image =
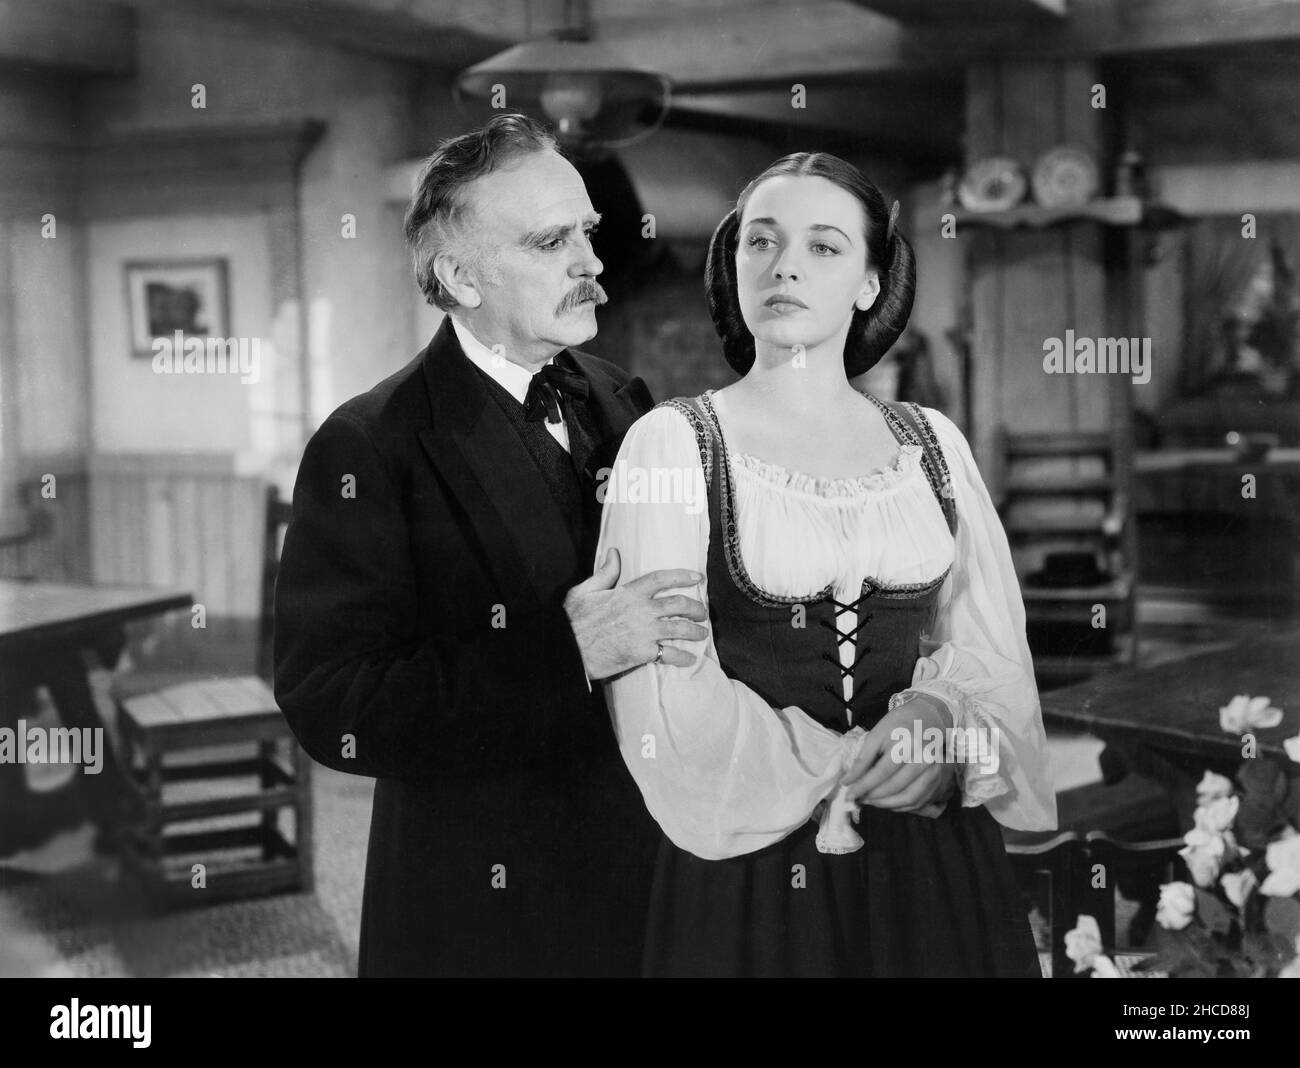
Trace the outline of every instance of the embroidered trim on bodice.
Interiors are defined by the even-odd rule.
[[[718,443],[721,462],[718,467],[721,482],[719,497],[724,555],[731,578],[738,588],[751,600],[763,607],[776,607],[820,602],[831,598],[835,583],[830,581],[820,592],[797,596],[777,595],[764,590],[753,581],[746,569],[740,547],[734,499],[734,474],[731,464],[731,458],[712,399],[713,390],[708,390],[698,398],[710,422]],[[908,598],[921,596],[940,586],[951,571],[951,565],[933,579],[916,583],[894,584],[884,583],[873,577],[864,578],[861,597],[841,610],[837,601],[837,615],[852,608],[855,612],[863,599],[870,596]],[[905,451],[911,446],[922,448],[896,417],[888,423]],[[930,478],[931,485],[938,496],[935,479]],[[907,462],[901,453],[896,465]],[[837,482],[860,482],[855,480],[821,480]],[[931,472],[927,463],[927,476]]]

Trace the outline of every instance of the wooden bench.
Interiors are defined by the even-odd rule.
[[[123,753],[137,816],[120,841],[125,866],[161,904],[191,904],[291,890],[311,891],[314,884],[310,761],[297,744],[267,682],[274,588],[282,532],[289,519],[290,505],[280,500],[273,487],[268,491],[263,560],[263,591],[257,675],[176,679],[173,673],[140,672],[114,681],[114,696],[118,707]]]
[[[167,904],[194,904],[294,889],[307,891],[313,887],[310,763],[296,743],[265,682],[256,676],[200,680],[125,699],[119,706],[125,764],[136,793],[137,818],[121,841],[123,861],[154,899]],[[285,834],[284,813],[291,813],[292,834]],[[231,827],[228,817],[251,816]]]

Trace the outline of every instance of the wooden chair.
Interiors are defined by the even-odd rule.
[[[1138,911],[1130,923],[1128,937],[1129,945],[1142,945],[1154,922],[1160,884],[1176,880],[1188,880],[1187,869],[1179,852],[1185,845],[1183,837],[1171,837],[1152,841],[1130,842],[1119,841],[1100,831],[1092,831],[1085,837],[1090,872],[1082,891],[1083,912],[1097,919],[1103,944],[1108,947],[1116,946],[1115,892],[1121,889],[1128,898],[1138,901]]]
[[[1180,820],[1167,786],[1149,777],[1131,771],[1118,781],[1091,783],[1061,792],[1057,797],[1059,827],[1081,833],[1104,832],[1118,839],[1131,842],[1159,839],[1177,834]]]
[[[1131,502],[1129,453],[1116,433],[1009,434],[999,433],[1003,466],[999,473],[1002,489],[1000,509],[1017,564],[1026,611],[1026,626],[1040,684],[1073,681],[1119,664],[1137,665],[1137,542]],[[1104,626],[1096,626],[1096,605],[1105,609]]]
[[[289,890],[310,890],[314,885],[310,762],[293,737],[268,685],[274,584],[282,537],[291,509],[271,488],[268,492],[264,540],[263,575],[257,675],[176,682],[154,692],[141,692],[141,679],[116,687],[124,758],[136,791],[137,819],[121,841],[124,863],[160,902],[191,904]],[[281,819],[290,813],[293,833],[286,837]],[[203,864],[201,889],[194,865]]]
[[[1041,910],[1045,906],[1049,937],[1050,978],[1073,977],[1073,963],[1065,953],[1065,933],[1074,927],[1080,908],[1080,889],[1086,868],[1085,863],[1084,842],[1077,833],[1066,831],[1045,839],[1031,840],[1027,837],[1007,844],[1007,853],[1022,888]]]

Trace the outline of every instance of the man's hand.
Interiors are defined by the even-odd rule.
[[[921,753],[908,753],[913,762],[896,762],[893,757],[895,731],[904,731],[912,738],[924,739],[928,728],[947,729],[950,725],[929,702],[914,699],[906,702],[887,714],[868,732],[854,764],[843,777],[842,784],[857,803],[895,811],[910,812],[934,818],[943,812],[950,793],[956,784],[956,767],[950,762],[921,762]]]
[[[593,576],[569,590],[564,602],[588,676],[593,680],[607,678],[656,659],[662,642],[670,640],[703,640],[709,632],[697,622],[707,619],[707,611],[701,602],[682,595],[657,597],[662,591],[693,586],[703,580],[698,572],[680,569],[654,571],[615,589],[621,567],[617,550],[611,548]],[[665,644],[660,662],[677,667],[689,667],[697,658],[684,650]]]

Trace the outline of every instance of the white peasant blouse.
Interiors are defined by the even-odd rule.
[[[838,601],[855,602],[866,578],[889,585],[932,582],[946,571],[934,627],[914,670],[910,691],[937,698],[950,710],[955,727],[997,727],[998,762],[961,764],[962,804],[985,805],[1000,823],[1018,829],[1051,829],[1057,824],[1039,701],[1026,639],[1023,603],[1004,531],[962,433],[941,412],[925,409],[948,465],[958,520],[955,539],[922,467],[922,447],[903,444],[893,466],[855,479],[824,479],[793,472],[746,454],[730,453],[739,551],[750,579],[769,594],[811,599],[830,585]],[[621,752],[653,816],[675,845],[707,860],[737,856],[766,847],[797,829],[834,795],[862,732],[836,734],[796,707],[773,708],[748,686],[722,672],[710,628],[706,640],[676,643],[698,657],[687,669],[651,662],[606,681],[606,694]],[[612,547],[621,554],[620,586],[652,570],[683,567],[706,575],[710,527],[704,478],[694,431],[681,412],[660,406],[639,419],[627,433],[606,488],[597,561]],[[858,622],[850,610],[835,619],[840,632],[851,632]],[[685,592],[708,604],[707,580]],[[684,488],[672,494],[645,492],[656,483]],[[840,644],[841,660],[851,667],[854,643]],[[852,676],[843,679],[845,701],[852,699]]]

